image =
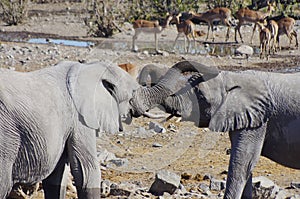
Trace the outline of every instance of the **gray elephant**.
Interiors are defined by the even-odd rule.
[[[169,70],[162,80],[155,86],[147,89],[143,88],[137,90],[133,98],[130,102],[135,109],[137,114],[143,113],[157,104],[162,104],[165,108],[167,112],[174,114],[181,114],[185,119],[190,120],[200,127],[208,127],[210,130],[218,132],[229,132],[231,144],[231,152],[225,193],[224,198],[252,198],[252,171],[256,164],[260,155],[262,155],[278,163],[291,168],[300,169],[300,163],[299,159],[300,149],[300,73],[287,74],[256,71],[244,71],[240,72],[220,71],[212,67],[208,67],[196,62],[184,61],[176,64]],[[186,78],[186,84],[177,81],[183,72],[193,71],[193,75]]]
[[[100,131],[117,132],[122,128],[121,121],[130,111],[129,101],[132,97],[132,92],[140,86],[124,71],[117,66],[108,63],[96,62],[88,64],[82,64],[75,62],[63,62],[54,66],[27,73],[16,72],[2,69],[0,73],[0,158],[1,162],[0,183],[0,198],[6,198],[14,184],[32,184],[42,181],[45,198],[65,198],[66,178],[65,165],[69,162],[79,198],[84,199],[100,198],[100,170],[96,155],[96,133]]]

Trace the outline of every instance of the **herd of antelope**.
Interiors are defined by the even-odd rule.
[[[213,26],[215,21],[220,21],[222,24],[227,26],[227,30],[225,42],[229,40],[230,28],[236,23],[233,23],[233,17],[230,9],[223,7],[219,7],[207,11],[203,13],[195,13],[191,11],[190,12],[167,14],[163,24],[161,24],[157,21],[137,20],[133,22],[133,26],[135,33],[133,37],[132,48],[133,51],[137,51],[136,41],[139,34],[142,33],[150,33],[155,35],[155,50],[158,51],[158,43],[157,34],[161,33],[164,29],[168,27],[171,22],[175,23],[177,28],[178,33],[174,43],[174,49],[178,39],[181,35],[184,35],[184,48],[186,53],[190,48],[190,35],[193,39],[195,47],[196,45],[195,32],[195,25],[204,22],[208,24],[208,29],[206,39],[207,42],[211,30],[212,40],[214,43],[214,30]],[[279,40],[279,36],[283,35],[287,35],[291,45],[294,36],[296,43],[295,47],[298,47],[297,33],[294,29],[295,21],[292,17],[285,17],[278,20],[277,21],[268,19],[275,10],[275,2],[271,3],[267,2],[267,12],[256,11],[246,8],[241,8],[235,13],[235,17],[238,21],[235,27],[235,42],[238,43],[237,37],[237,33],[239,34],[241,42],[244,42],[240,29],[243,24],[250,23],[254,24],[254,26],[251,37],[251,45],[252,43],[254,34],[257,27],[259,28],[260,58],[268,58],[269,55],[280,50]],[[188,48],[186,48],[186,40],[188,40]]]

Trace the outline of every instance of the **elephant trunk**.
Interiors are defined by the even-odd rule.
[[[142,114],[156,105],[162,104],[167,97],[175,93],[184,87],[185,87],[190,77],[183,76],[182,73],[187,72],[196,72],[200,73],[201,81],[206,81],[217,76],[219,72],[216,68],[206,66],[196,62],[190,61],[183,61],[176,64],[171,68],[168,71],[163,78],[159,81],[157,85],[149,88],[142,87],[137,90],[134,94],[131,103],[134,109],[138,114]],[[184,83],[182,82],[182,78],[185,78]]]

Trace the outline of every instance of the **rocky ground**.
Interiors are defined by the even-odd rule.
[[[182,53],[182,41],[174,52],[171,47],[176,37],[176,28],[172,26],[164,31],[159,38],[162,54],[153,54],[153,35],[143,35],[137,40],[141,50],[136,53],[131,51],[131,40],[133,33],[131,25],[127,23],[123,26],[123,32],[107,39],[99,38],[91,38],[86,36],[87,30],[83,22],[84,13],[79,12],[84,5],[77,3],[56,4],[32,4],[30,18],[22,25],[9,27],[0,21],[0,66],[24,72],[35,70],[52,65],[64,60],[73,60],[83,62],[88,62],[96,60],[104,60],[119,64],[124,63],[132,63],[140,69],[147,64],[152,63],[159,65],[171,66],[182,59],[194,60],[209,65],[213,65],[225,70],[240,70],[253,69],[271,71],[291,71],[298,70],[300,59],[299,49],[294,48],[288,49],[288,42],[284,35],[281,39],[282,51],[270,56],[269,60],[258,58],[258,32],[253,45],[249,43],[252,28],[246,25],[242,30],[247,44],[253,47],[255,53],[248,59],[242,56],[234,55],[235,50],[240,44],[233,43],[233,33],[232,29],[230,42],[224,43],[225,27],[216,28],[216,43],[204,43],[205,37],[197,37],[197,47],[189,53]],[[221,198],[223,193],[229,157],[228,152],[230,148],[228,134],[210,132],[209,130],[196,128],[190,122],[176,122],[176,118],[166,122],[144,118],[139,118],[134,120],[132,125],[126,126],[124,131],[116,135],[102,135],[98,140],[99,161],[101,165],[103,184],[103,196],[110,198],[156,198],[148,191],[154,182],[166,181],[170,186],[163,187],[171,193],[164,193],[163,198]],[[268,187],[269,193],[278,191],[277,198],[286,198],[292,196],[299,199],[299,186],[300,172],[279,165],[267,159],[262,157],[254,171],[254,177],[264,176],[273,182],[274,186],[264,179],[263,187]],[[46,44],[30,43],[26,41],[31,38],[38,37],[46,39],[53,38],[74,39],[95,42],[91,47],[78,47],[55,44],[50,40]],[[43,198],[41,189],[33,198]],[[197,26],[197,29],[206,32],[207,26]],[[74,194],[70,188],[68,198],[75,198]],[[299,34],[300,27],[296,25],[296,30]],[[271,198],[266,195],[259,198]],[[179,187],[174,193],[174,187]],[[257,190],[266,190],[261,187]]]

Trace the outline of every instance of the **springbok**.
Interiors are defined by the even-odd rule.
[[[260,58],[262,59],[266,57],[268,61],[268,59],[270,52],[270,44],[271,36],[271,32],[265,25],[258,22],[257,24],[260,30],[259,33],[260,49]],[[267,51],[267,47],[269,48],[268,53]]]
[[[293,18],[287,17],[285,17],[277,21],[278,27],[278,31],[277,40],[279,48],[280,49],[281,49],[279,45],[279,36],[286,34],[290,41],[289,46],[289,48],[292,42],[293,37],[295,37],[296,42],[295,47],[298,47],[298,43],[297,34],[295,30],[294,31],[295,20]]]
[[[160,34],[164,29],[168,27],[169,23],[172,18],[172,16],[168,14],[167,15],[162,25],[160,25],[158,20],[153,21],[143,20],[137,20],[133,22],[133,27],[135,31],[135,33],[133,37],[132,50],[136,52],[137,50],[138,52],[138,48],[136,45],[136,41],[139,34],[144,33],[154,34],[155,38],[155,49],[158,53],[159,52],[158,47],[158,43],[157,34]]]
[[[278,28],[279,30],[277,22],[273,20],[269,20],[267,26],[267,27],[270,31],[271,34],[270,45],[269,51],[272,51],[273,55],[276,52],[279,47],[278,44],[278,39],[277,41],[278,33]],[[271,42],[272,40],[272,44]]]
[[[260,23],[265,23],[266,18],[271,15],[274,10],[275,12],[275,2],[271,3],[270,4],[268,0],[267,5],[268,5],[267,12],[263,12],[251,10],[248,8],[240,8],[235,15],[238,20],[238,24],[235,28],[235,42],[238,43],[237,38],[237,30],[238,32],[242,43],[244,43],[240,30],[241,26],[247,22],[254,23],[254,27],[252,33],[251,40],[251,44],[252,44],[254,33],[259,22]]]
[[[175,49],[178,38],[182,35],[184,36],[184,48],[185,52],[188,52],[190,48],[190,42],[189,35],[191,35],[193,39],[194,43],[194,48],[196,48],[195,31],[195,26],[192,21],[188,20],[190,19],[183,20],[181,23],[180,20],[181,14],[177,14],[179,15],[173,15],[171,22],[175,22],[176,23],[177,31],[178,33],[174,43],[173,48]],[[186,47],[186,40],[188,40],[188,50]]]
[[[121,63],[123,64],[118,64],[118,66],[130,74],[132,77],[137,78],[138,74],[138,67],[136,65],[129,63]]]
[[[212,41],[214,41],[214,35],[213,22],[217,21],[221,21],[222,23],[228,27],[225,41],[228,41],[231,24],[230,25],[231,19],[231,10],[227,8],[223,7],[219,7],[206,11],[208,12],[200,13],[195,13],[191,11],[192,16],[191,20],[204,21],[208,24],[208,30],[206,40],[208,40],[210,28],[212,32]]]

